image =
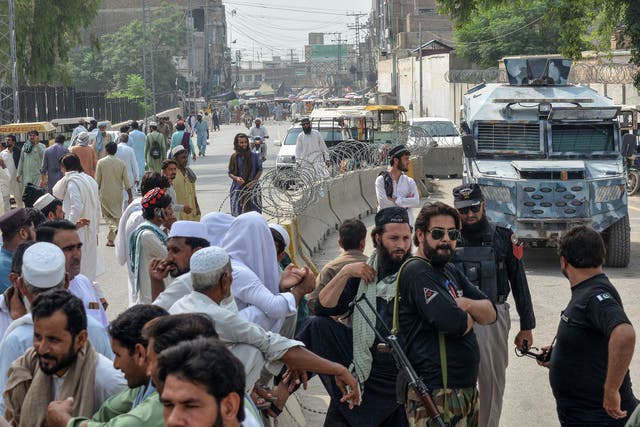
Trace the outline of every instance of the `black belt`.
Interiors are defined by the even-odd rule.
[[[496,304],[503,304],[507,301],[508,295],[498,295]]]

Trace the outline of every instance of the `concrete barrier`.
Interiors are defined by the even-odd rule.
[[[329,199],[330,189],[328,194],[319,198],[313,205],[309,206],[303,214],[297,216],[301,239],[308,251],[311,256],[319,250],[322,243],[330,231],[336,229],[340,220],[335,214],[331,207]],[[329,182],[329,185],[337,185],[333,182]]]
[[[463,155],[462,146],[448,146],[446,147],[437,147],[430,149],[428,153],[423,158],[423,168],[425,176],[436,177],[443,177],[462,176],[462,159]]]
[[[369,207],[369,214],[377,212],[377,198],[375,188],[375,180],[380,172],[386,170],[386,166],[380,166],[375,168],[359,171],[360,188],[362,197]]]
[[[332,210],[338,218],[340,222],[353,218],[360,218],[365,216],[370,209],[369,205],[361,195],[360,176],[361,171],[353,171],[342,175],[335,180],[329,192],[329,202]]]

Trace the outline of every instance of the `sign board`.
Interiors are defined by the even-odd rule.
[[[334,44],[335,45],[311,45],[311,62],[332,62],[337,61],[339,57],[346,61],[347,57],[347,46]]]

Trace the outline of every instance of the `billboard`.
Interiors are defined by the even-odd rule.
[[[340,57],[343,61],[347,59],[347,45],[342,44],[340,45],[335,44],[333,45],[311,45],[311,61],[316,63],[321,62],[335,62]]]

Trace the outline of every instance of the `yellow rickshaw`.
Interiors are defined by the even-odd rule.
[[[49,122],[33,122],[29,123],[16,123],[0,125],[0,136],[4,136],[12,134],[15,135],[18,141],[27,141],[28,137],[27,135],[29,131],[34,130],[39,132],[41,141],[47,141],[46,145],[49,146],[54,143],[56,128],[54,125]]]

